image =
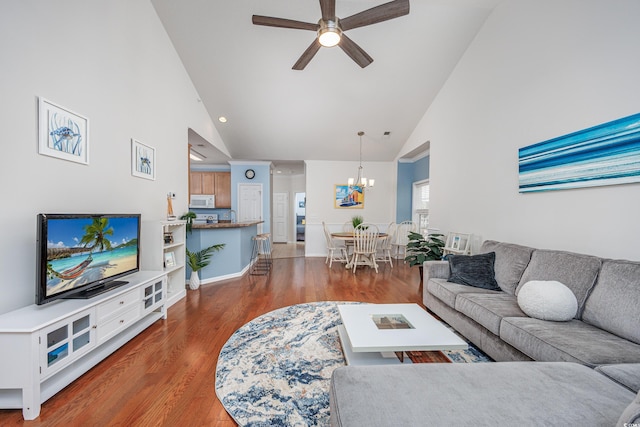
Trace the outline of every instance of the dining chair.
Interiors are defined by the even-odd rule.
[[[345,240],[344,243],[347,253],[348,256],[353,253],[353,248],[354,244],[353,240]],[[345,232],[353,232],[354,230],[353,224],[352,221],[347,221],[343,224],[342,231]]]
[[[378,249],[376,256],[376,260],[383,262],[388,262],[393,269],[392,253],[393,245],[394,240],[396,236],[397,226],[394,222],[391,222],[388,227],[387,232],[387,237],[379,240]]]
[[[325,265],[328,261],[330,269],[333,261],[344,263],[348,262],[348,258],[346,250],[344,246],[338,244],[331,234],[327,226],[323,220],[322,222],[325,236],[327,251],[327,256],[325,261]],[[339,254],[336,257],[336,252]]]
[[[408,242],[408,236],[409,232],[414,232],[418,229],[415,223],[411,221],[404,221],[397,225],[396,240],[393,244],[395,250],[396,258],[399,259],[401,253],[403,260],[406,256],[406,249]]]
[[[378,265],[376,261],[376,255],[379,231],[379,228],[374,224],[363,223],[354,228],[354,251],[352,259],[353,272],[354,274],[358,265],[367,265],[374,268],[377,274],[378,270]]]

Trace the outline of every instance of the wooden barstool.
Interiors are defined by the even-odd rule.
[[[257,235],[252,238],[253,242],[253,249],[252,254],[250,275],[266,275],[270,270],[272,265],[270,233],[263,233]]]

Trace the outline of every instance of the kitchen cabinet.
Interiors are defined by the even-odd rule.
[[[190,172],[190,194],[215,194],[215,172]]]
[[[230,172],[215,172],[215,192],[212,194],[215,194],[215,200],[216,208],[231,208],[231,176]]]
[[[190,195],[199,194],[213,194],[217,197],[215,199],[216,208],[231,208],[231,176],[230,172],[208,172],[192,171],[190,174]]]

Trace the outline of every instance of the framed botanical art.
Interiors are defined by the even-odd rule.
[[[85,117],[45,99],[40,96],[38,109],[39,127],[39,150],[40,154],[87,165],[89,161],[89,120]]]
[[[155,180],[156,167],[155,158],[155,149],[132,138],[131,151],[132,160],[131,158],[132,175],[138,177],[153,180]]]
[[[335,185],[334,200],[334,207],[341,209],[345,208],[352,209],[362,209],[364,206],[364,189],[360,186],[352,185],[354,186],[344,185]]]

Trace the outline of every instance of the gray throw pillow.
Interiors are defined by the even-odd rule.
[[[447,257],[450,269],[450,273],[449,282],[475,287],[492,290],[501,290],[495,279],[495,271],[494,267],[495,259],[495,252],[488,253],[468,256],[466,255],[451,255]]]

